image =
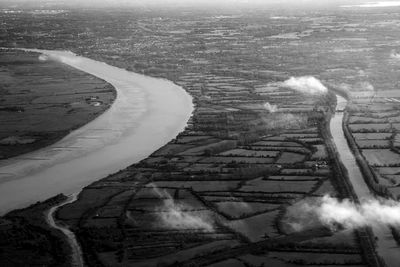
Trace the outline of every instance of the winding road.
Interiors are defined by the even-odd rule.
[[[55,218],[55,214],[58,209],[63,206],[71,203],[77,200],[78,193],[70,195],[66,200],[59,204],[49,209],[46,216],[47,223],[53,228],[61,231],[67,238],[67,240],[71,248],[72,255],[71,256],[71,265],[74,267],[81,267],[85,266],[82,254],[81,248],[77,240],[75,235],[69,228],[58,223]]]

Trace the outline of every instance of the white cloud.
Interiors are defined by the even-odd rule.
[[[264,108],[271,113],[275,113],[278,109],[277,105],[269,104],[271,103],[267,102],[264,104]]]
[[[312,76],[303,76],[301,77],[293,77],[281,83],[280,82],[280,86],[287,87],[294,90],[307,94],[322,94],[327,93],[328,90],[319,80]]]
[[[313,227],[317,225],[323,225],[334,229],[339,226],[348,229],[353,229],[366,226],[374,226],[383,225],[400,226],[400,203],[392,200],[379,201],[377,200],[370,200],[362,201],[361,204],[357,204],[347,199],[341,201],[328,195],[321,198],[312,198],[301,201],[288,208],[285,220],[287,225],[290,225],[292,231],[298,231]]]
[[[185,205],[177,205],[173,199],[166,199],[164,202],[164,207],[161,209],[166,210],[159,213],[160,218],[162,219],[163,223],[167,228],[176,229],[193,229],[202,230],[208,232],[214,231],[214,228],[210,222],[208,222],[209,218],[203,217],[196,214],[191,214],[191,212],[187,210],[189,207]]]
[[[400,54],[394,51],[393,50],[390,56],[391,58],[396,60],[400,60]]]
[[[214,227],[212,221],[212,219],[205,215],[203,216],[199,213],[195,213],[191,212],[192,208],[186,204],[176,204],[173,198],[167,191],[157,188],[154,184],[150,184],[154,191],[163,201],[163,205],[158,211],[158,215],[161,220],[162,226],[172,229],[193,229],[202,230],[206,232],[214,232]]]

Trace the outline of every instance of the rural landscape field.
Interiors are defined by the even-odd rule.
[[[74,145],[60,147],[58,142],[89,122],[105,115],[121,95],[113,79],[87,72],[79,60],[87,58],[127,73],[156,78],[159,91],[172,85],[182,88],[190,98],[193,109],[179,134],[138,161],[133,160],[115,172],[86,181],[82,190],[61,189],[50,199],[36,196],[0,216],[0,266],[205,266],[272,267],[319,266],[333,267],[400,266],[400,60],[400,4],[366,4],[294,5],[226,6],[214,8],[194,8],[188,5],[160,7],[143,5],[100,7],[88,5],[80,8],[45,0],[40,6],[0,2],[0,187],[15,188],[31,175],[46,175],[47,161],[61,150],[76,151],[81,143],[97,139],[106,130],[98,127]],[[130,116],[137,114],[131,130],[122,129],[116,136],[122,140],[137,129],[165,100],[165,110],[172,110],[174,101],[166,97],[156,101],[138,89],[137,97],[153,108],[129,109]],[[94,169],[118,156],[119,151],[107,154],[103,161],[79,159],[90,153],[79,150],[79,157],[71,153],[55,162],[65,164],[72,158]],[[168,117],[160,115],[160,121],[146,121],[154,130],[148,134],[149,146],[153,132],[169,132]],[[29,161],[19,175],[11,171],[20,161]],[[133,155],[142,148],[127,143],[123,149]],[[74,53],[55,56],[49,51],[70,51]],[[127,90],[141,87],[133,82],[125,85]],[[118,141],[113,139],[103,146],[111,146]],[[131,117],[125,117],[123,123],[131,124]],[[81,179],[78,174],[70,179]],[[18,190],[14,195],[26,193]]]

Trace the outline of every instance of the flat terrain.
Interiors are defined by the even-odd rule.
[[[87,123],[106,110],[111,104],[115,96],[113,87],[104,81],[55,61],[48,60],[39,54],[14,50],[7,50],[1,49],[0,55],[0,160],[29,152],[52,143],[61,138],[73,130]]]
[[[353,140],[352,149],[359,152],[364,163],[363,168],[372,188],[382,194],[398,197],[400,129],[398,85],[400,60],[398,48],[399,13],[395,10],[356,10],[346,9],[307,12],[265,10],[225,13],[188,10],[176,12],[139,10],[123,11],[63,11],[63,16],[43,15],[35,21],[35,31],[23,23],[31,20],[32,13],[1,14],[7,31],[3,46],[38,47],[68,49],[113,65],[140,73],[169,79],[180,85],[195,98],[196,109],[186,129],[179,136],[144,160],[85,188],[77,201],[59,210],[58,218],[73,228],[81,242],[86,262],[93,266],[235,266],[377,266],[370,260],[375,254],[373,248],[365,246],[371,236],[367,231],[333,230],[315,225],[304,231],[296,232],[287,225],[284,217],[289,207],[305,198],[319,198],[327,194],[341,198],[351,197],[342,174],[338,172],[325,128],[335,105],[334,94],[312,96],[281,86],[289,77],[316,76],[325,86],[349,95],[350,105],[346,113],[348,141]],[[50,30],[54,24],[63,25],[66,16],[69,23],[63,31]]]

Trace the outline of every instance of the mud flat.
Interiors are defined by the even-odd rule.
[[[192,99],[182,88],[166,80],[153,78],[137,74],[93,60],[78,56],[70,52],[63,51],[29,50],[29,51],[42,53],[46,60],[55,60],[102,79],[114,86],[117,92],[117,96],[112,106],[103,114],[84,126],[74,131],[58,142],[48,147],[1,162],[0,167],[0,214],[43,200],[60,193],[69,194],[79,191],[83,187],[94,181],[126,167],[143,159],[172,139],[185,128],[193,110]]]
[[[111,106],[116,96],[114,87],[103,80],[69,66],[53,60],[47,60],[41,54],[13,49],[0,48],[0,160],[28,153],[52,144],[60,140],[72,131],[81,127],[100,115]]]

